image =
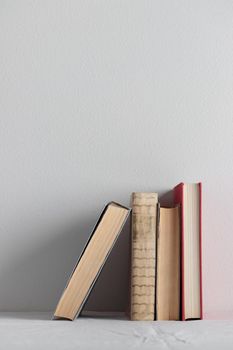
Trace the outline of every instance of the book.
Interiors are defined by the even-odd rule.
[[[106,205],[97,222],[86,244],[70,277],[54,313],[54,319],[58,319],[62,318],[72,320],[79,315],[87,298],[93,287],[117,239],[130,212],[130,208],[125,207],[115,202],[111,202]]]
[[[131,320],[154,320],[155,298],[155,279],[156,257],[156,236],[157,214],[157,207],[158,197],[157,193],[150,193],[134,192],[132,195],[132,209],[131,232],[131,287],[130,292],[131,296],[130,301],[130,316]]]
[[[180,207],[178,206],[173,208],[168,208],[160,207],[159,206],[157,239],[157,252],[156,297],[156,320],[180,320]]]
[[[182,320],[195,319],[203,319],[202,290],[202,187],[201,183],[188,184],[184,183],[181,183],[174,188],[174,201],[181,204],[181,269],[182,277],[181,275],[182,287]]]

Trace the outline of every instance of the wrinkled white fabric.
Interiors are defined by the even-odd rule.
[[[62,350],[80,349],[85,350],[103,350],[108,349],[112,350],[137,349],[157,350],[170,349],[181,349],[228,350],[233,350],[233,321],[200,321],[178,322],[167,321],[159,322],[148,322],[130,321],[123,319],[95,318],[85,317],[81,317],[74,321],[51,321],[51,313],[0,313],[0,349],[41,350],[49,349]]]

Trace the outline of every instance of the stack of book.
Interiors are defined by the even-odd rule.
[[[159,202],[157,193],[134,192],[132,195],[131,236],[131,261],[130,290],[130,320],[179,320],[202,319],[202,284],[201,243],[201,183],[193,184],[187,184],[181,183],[174,188],[174,207],[162,207]],[[64,291],[59,301],[54,314],[54,319],[65,319],[74,320],[80,313],[118,237],[130,213],[131,209],[115,202],[110,202],[105,207],[98,220],[68,281]]]

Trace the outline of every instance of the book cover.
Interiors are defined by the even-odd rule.
[[[111,202],[106,205],[97,221],[77,262],[69,278],[65,288],[56,308],[54,315],[54,319],[65,318],[72,320],[79,315],[108,257],[129,215],[131,209],[114,202]],[[79,294],[82,295],[78,298]],[[115,210],[119,209],[118,212]]]

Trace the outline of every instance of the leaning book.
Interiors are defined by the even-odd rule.
[[[80,313],[103,267],[130,213],[130,209],[115,202],[111,202],[106,205],[99,218],[86,244],[70,277],[63,293],[59,301],[54,314],[54,319],[63,319],[74,320]]]

